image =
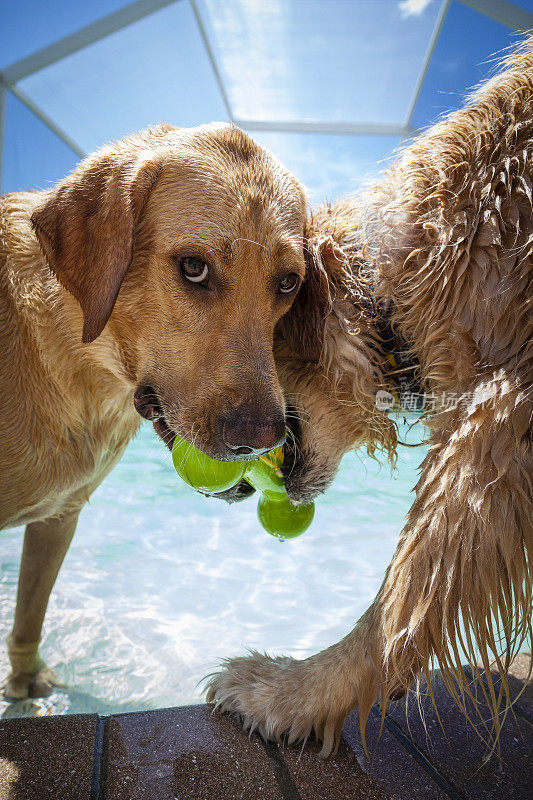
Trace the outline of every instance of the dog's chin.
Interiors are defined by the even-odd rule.
[[[337,468],[333,467],[330,460],[319,454],[302,446],[299,429],[292,428],[291,433],[283,447],[283,465],[281,469],[287,493],[292,502],[298,505],[310,503],[326,491],[332,482],[337,472]]]
[[[291,501],[295,504],[300,505],[312,502],[330,486],[335,476],[337,469],[332,470],[329,462],[313,453],[309,453],[304,450],[299,450],[297,456],[289,447],[282,468],[286,491]]]
[[[254,494],[255,490],[247,481],[243,479],[233,487],[222,492],[216,493],[208,496],[218,499],[223,500],[229,504],[232,504],[236,502],[240,502]]]
[[[282,473],[287,493],[290,499],[294,504],[301,505],[312,502],[330,486],[336,476],[341,459],[331,454],[326,455],[308,444],[304,440],[304,434],[298,412],[294,407],[287,406],[286,425],[289,433],[283,448],[284,454]]]
[[[289,432],[283,448],[284,457],[282,468],[282,473],[287,493],[291,501],[296,504],[305,504],[311,502],[327,488],[333,479],[333,475],[329,476],[325,468],[326,464],[321,464],[315,455],[306,450],[302,445],[302,430],[298,414],[295,409],[289,406],[287,410],[286,426]]]

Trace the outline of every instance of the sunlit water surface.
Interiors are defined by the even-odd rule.
[[[51,598],[43,633],[41,652],[69,688],[49,698],[10,705],[0,700],[0,712],[5,715],[92,712],[106,713],[186,704],[202,701],[200,680],[225,656],[243,653],[245,646],[304,658],[344,637],[375,596],[392,555],[425,450],[400,447],[398,470],[392,477],[386,463],[381,467],[363,453],[346,455],[334,485],[318,500],[314,525],[301,538],[281,543],[264,532],[256,519],[256,496],[232,507],[214,499],[206,499],[182,483],[173,470],[170,455],[147,425],[128,448],[121,462],[94,495],[81,516],[78,529]],[[0,672],[3,679],[8,670],[5,641],[12,623],[23,529],[0,533]],[[425,431],[418,424],[407,433],[409,441],[418,441]]]

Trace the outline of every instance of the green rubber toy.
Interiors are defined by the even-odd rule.
[[[257,511],[259,520],[263,528],[272,535],[282,540],[297,537],[304,533],[312,523],[314,515],[314,503],[303,505],[294,505],[288,497],[281,472],[281,466],[283,462],[283,448],[279,447],[257,460],[250,462],[237,461],[225,462],[212,459],[181,438],[176,436],[172,451],[173,464],[180,477],[193,488],[208,494],[215,494],[233,487],[243,478],[261,494]]]
[[[220,461],[211,458],[180,437],[176,436],[172,450],[173,463],[177,473],[184,481],[197,490],[209,494],[221,492],[233,487],[243,478],[245,470],[245,462],[239,461],[232,461],[228,462]]]

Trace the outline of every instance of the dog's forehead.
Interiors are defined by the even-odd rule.
[[[287,249],[301,254],[305,213],[305,197],[297,181],[274,160],[262,158],[230,167],[224,160],[215,157],[207,159],[187,149],[167,158],[147,205],[146,211],[157,239],[158,248],[169,249],[180,241],[197,240],[228,255],[235,256],[248,241],[271,252]]]

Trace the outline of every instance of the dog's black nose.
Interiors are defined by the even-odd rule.
[[[252,455],[257,456],[268,452],[277,446],[283,444],[285,437],[285,421],[281,409],[267,415],[258,411],[248,404],[243,404],[228,412],[222,417],[222,438],[225,445],[237,455]]]
[[[164,416],[161,405],[154,388],[150,385],[146,384],[138,386],[134,395],[134,405],[137,412],[144,418],[153,422],[160,419]]]

